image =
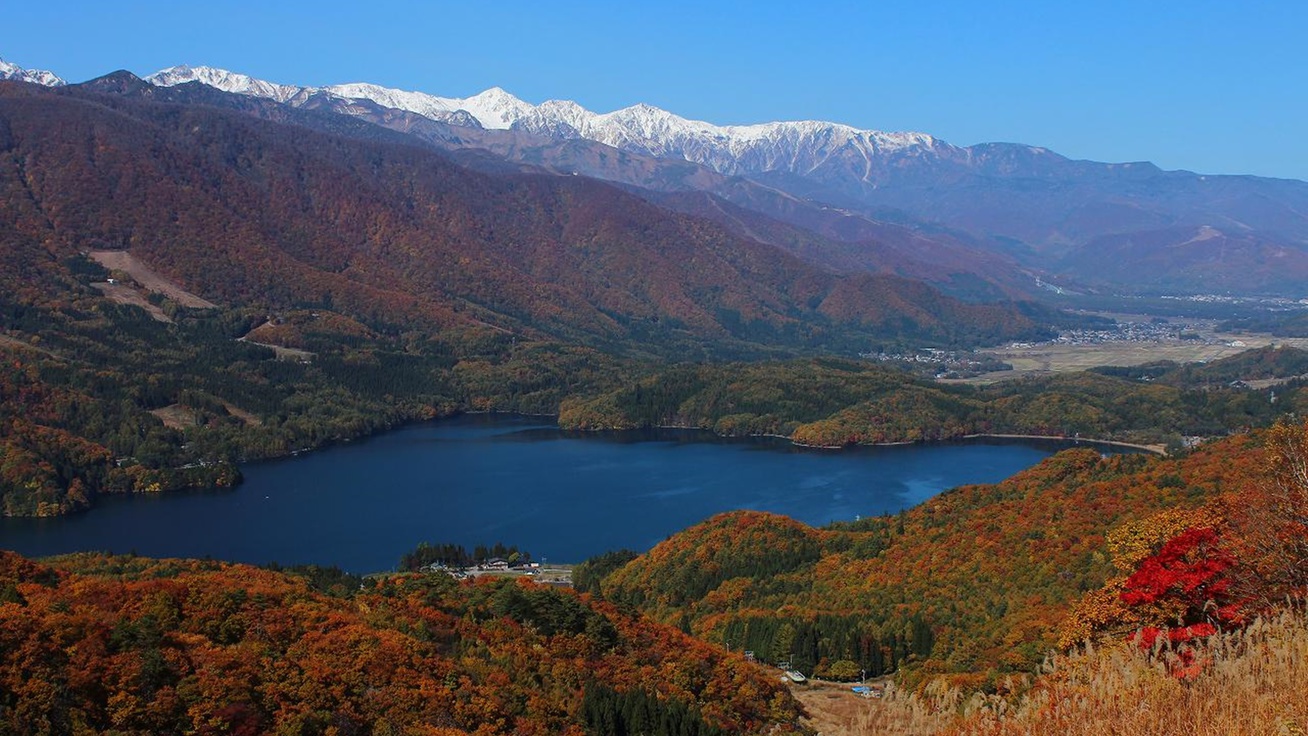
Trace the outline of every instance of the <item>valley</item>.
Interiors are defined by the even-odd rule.
[[[1303,596],[1308,593],[1308,346],[1301,306],[1308,272],[1308,182],[1167,170],[1145,162],[1099,163],[1020,143],[952,144],[929,133],[880,131],[815,120],[716,126],[640,102],[599,114],[566,99],[530,104],[502,89],[449,97],[371,84],[280,84],[214,67],[175,66],[144,77],[123,69],[77,83],[0,61],[0,689],[0,733],[266,733],[457,736],[1072,732],[1116,733],[1141,712],[1190,703],[1177,719],[1148,715],[1156,733],[1200,732],[1188,713],[1207,713],[1208,723],[1302,732]],[[453,576],[395,562],[423,541],[470,547],[505,542],[570,566],[572,588],[504,575]],[[888,686],[882,699],[854,695],[854,672]],[[1116,453],[1096,440],[1152,450]]]
[[[1164,333],[1150,333],[1122,339],[1112,333],[1079,340],[1076,336],[1065,340],[1034,344],[1018,344],[978,351],[980,355],[1012,365],[1011,371],[996,371],[961,380],[968,383],[984,384],[1032,375],[1080,371],[1109,366],[1133,366],[1162,361],[1181,363],[1205,363],[1234,356],[1251,349],[1279,346],[1308,349],[1308,339],[1259,333],[1221,331],[1215,321],[1194,321],[1175,326],[1169,325]],[[1116,315],[1119,320],[1149,320],[1149,315]],[[1175,335],[1183,332],[1190,336],[1183,339]]]

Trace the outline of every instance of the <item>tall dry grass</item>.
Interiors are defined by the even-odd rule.
[[[934,736],[958,721],[959,714],[964,705],[965,698],[959,690],[938,681],[930,684],[919,693],[888,689],[884,698],[866,700],[837,731],[820,731],[820,736],[841,736],[845,734],[892,734],[898,736]]]
[[[1196,676],[1180,680],[1171,673],[1177,654],[1164,650],[1146,653],[1126,641],[1051,658],[1033,690],[1014,703],[994,696],[978,695],[966,698],[950,688],[934,687],[915,694],[898,694],[860,712],[849,733],[970,736],[1064,735],[1069,736],[1308,736],[1308,616],[1302,608],[1257,621],[1243,631],[1214,637],[1197,648],[1197,656],[1207,664]]]

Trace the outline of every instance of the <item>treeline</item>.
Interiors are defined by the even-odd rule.
[[[365,587],[365,578],[344,571],[337,566],[322,566],[311,564],[294,565],[285,567],[275,562],[264,565],[265,569],[304,579],[312,589],[320,593],[339,598],[351,598],[361,589]]]
[[[901,662],[920,661],[932,656],[935,633],[920,615],[910,616],[903,627],[883,627],[870,622],[866,613],[840,615],[824,614],[808,618],[767,615],[733,617],[716,633],[731,650],[752,651],[758,660],[775,664],[788,663],[790,669],[821,678],[852,679],[849,674],[876,677],[897,671]]]
[[[502,559],[511,564],[527,563],[531,561],[531,553],[517,549],[516,545],[506,546],[498,541],[493,546],[477,545],[471,554],[461,545],[447,543],[435,544],[420,542],[415,549],[405,553],[400,560],[398,569],[402,571],[415,572],[434,565],[453,568],[464,568],[483,563],[496,558]]]
[[[781,434],[806,445],[835,446],[949,439],[972,434],[1035,434],[1181,446],[1181,437],[1222,435],[1239,428],[1270,425],[1278,417],[1308,410],[1308,395],[1299,383],[1258,391],[1230,383],[1229,375],[1259,376],[1274,370],[1259,363],[1260,355],[1200,369],[1175,368],[1172,381],[1141,381],[1137,369],[1066,374],[1007,382],[981,387],[942,385],[865,362],[831,359],[760,363],[676,366],[658,371],[607,393],[564,400],[560,410],[560,425],[566,428],[595,429],[694,425],[724,435]],[[1305,362],[1300,350],[1275,351],[1277,372],[1296,370]]]
[[[694,528],[695,544],[660,544],[638,559],[640,565],[658,569],[660,574],[641,578],[639,583],[626,584],[625,574],[632,569],[631,565],[620,568],[613,579],[604,581],[601,588],[604,597],[625,604],[639,606],[654,605],[666,613],[678,612],[726,584],[741,580],[758,580],[765,585],[811,567],[822,558],[822,541],[811,528],[789,518],[759,513],[741,512],[717,517]],[[587,566],[600,567],[612,565],[618,558],[602,557]]]
[[[616,570],[639,556],[637,552],[629,549],[622,549],[599,554],[574,566],[572,573],[572,584],[574,589],[580,592],[596,594],[601,594],[600,584],[603,579]]]
[[[1279,337],[1308,337],[1308,315],[1301,312],[1288,312],[1284,313],[1261,313],[1256,315],[1227,320],[1221,323],[1220,327],[1223,331],[1232,332],[1246,331],[1272,334]]]
[[[586,688],[582,703],[581,715],[588,733],[594,736],[722,736],[723,730],[704,722],[696,708],[680,700],[665,701],[643,689],[632,689],[622,694],[602,684],[594,683]]]
[[[818,530],[772,514],[745,512],[726,513],[679,533],[605,575],[597,584],[601,595],[734,650],[749,649],[766,662],[789,658],[818,672],[849,672],[851,663],[870,673],[897,671],[909,685],[943,673],[967,688],[998,688],[1007,675],[1031,672],[1060,638],[1063,626],[1083,595],[1102,588],[1117,573],[1107,546],[1114,530],[1167,509],[1192,509],[1233,489],[1269,486],[1260,432],[1218,441],[1175,457],[1120,455],[1105,457],[1091,449],[1066,450],[999,484],[956,488],[898,515],[868,517]],[[595,563],[597,569],[609,568],[617,559]]]
[[[1233,382],[1272,379],[1292,379],[1308,375],[1308,351],[1287,346],[1272,346],[1248,350],[1226,358],[1206,363],[1179,364],[1173,361],[1159,361],[1131,367],[1099,367],[1090,369],[1091,372],[1140,381],[1157,382],[1176,387],[1211,390]]]

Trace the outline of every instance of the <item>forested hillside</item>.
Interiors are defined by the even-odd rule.
[[[119,84],[95,83],[53,91],[18,83],[0,83],[0,189],[13,204],[0,227],[0,239],[18,267],[32,274],[50,271],[54,260],[88,249],[122,249],[213,302],[269,308],[314,307],[339,311],[374,327],[436,329],[485,323],[528,336],[542,335],[668,355],[681,351],[759,350],[759,344],[855,348],[873,338],[925,339],[962,344],[1040,334],[1044,328],[1014,304],[972,305],[948,298],[924,284],[889,276],[838,276],[807,264],[775,247],[737,236],[715,223],[670,212],[607,184],[585,178],[473,172],[422,146],[338,136],[201,105],[167,104],[129,93],[149,85],[117,75]]]
[[[939,686],[867,710],[869,729],[905,714],[960,733],[1023,733],[1024,724],[1125,724],[1138,709],[1120,707],[1122,698],[1181,697],[1192,688],[1249,694],[1243,704],[1201,710],[1230,723],[1247,716],[1261,723],[1295,722],[1285,674],[1245,654],[1255,648],[1293,672],[1302,671],[1302,622],[1267,607],[1304,591],[1308,428],[1297,423],[1218,442],[1178,459],[1069,450],[1004,483],[956,489],[902,515],[816,529],[770,514],[739,512],[712,519],[638,556],[609,555],[578,570],[578,583],[607,599],[506,579],[459,583],[443,574],[409,574],[364,581],[313,570],[276,572],[223,563],[80,555],[38,563],[0,552],[0,721],[8,731],[232,732],[483,733],[801,733],[800,710],[774,676],[740,654],[834,678],[894,673],[901,692],[943,676],[954,687],[991,693],[959,711],[962,694],[945,697]],[[1055,659],[1050,676],[1031,678],[1047,651],[1098,635],[1100,652]],[[1050,698],[1102,704],[1049,714]],[[1240,716],[1249,702],[1281,711]],[[665,621],[662,626],[636,615],[637,608]],[[1274,627],[1256,622],[1261,614],[1279,617]]]
[[[788,661],[808,674],[863,669],[870,675],[898,671],[901,684],[922,683],[942,673],[963,687],[1000,688],[1005,676],[1032,672],[1049,650],[1111,628],[1123,637],[1139,625],[1166,626],[1173,603],[1134,607],[1121,592],[1132,589],[1124,576],[1171,547],[1208,533],[1190,529],[1225,528],[1229,554],[1247,563],[1250,610],[1298,589],[1304,577],[1276,583],[1277,543],[1254,529],[1269,529],[1292,542],[1304,529],[1292,514],[1276,524],[1254,523],[1250,509],[1273,513],[1278,501],[1267,493],[1278,484],[1275,460],[1303,452],[1304,427],[1284,428],[1220,441],[1175,459],[1138,455],[1104,457],[1091,450],[1067,450],[1000,484],[957,488],[898,515],[814,529],[785,518],[754,512],[727,513],[677,535],[590,583],[608,599],[635,606],[717,643],[750,650],[765,661]],[[1202,622],[1206,588],[1193,603]]]
[[[165,490],[229,485],[239,480],[236,461],[281,455],[460,410],[493,408],[540,413],[552,412],[570,391],[610,385],[624,364],[587,348],[514,340],[509,336],[477,329],[360,338],[334,330],[329,314],[321,312],[306,325],[284,324],[275,336],[315,349],[304,359],[279,360],[273,349],[239,339],[268,317],[252,310],[192,310],[171,307],[173,324],[160,323],[138,308],[113,304],[83,285],[72,285],[61,305],[26,306],[0,300],[8,333],[0,343],[0,496],[6,515],[50,515],[88,508],[98,493]]]
[[[0,551],[0,732],[31,734],[91,732],[148,733],[564,734],[663,733],[672,734],[797,733],[799,709],[782,686],[760,667],[668,628],[563,590],[508,579],[459,584],[445,574],[407,575],[368,581],[359,589],[315,590],[300,576],[223,563],[80,555],[40,564]]]
[[[1269,391],[1230,385],[1232,376],[1292,375],[1305,353],[1291,348],[1221,362],[1202,369],[1175,369],[1166,381],[1129,380],[1151,371],[1149,367],[1104,371],[1121,375],[1065,374],[1000,383],[985,387],[947,386],[865,362],[828,359],[789,362],[669,367],[603,395],[571,397],[561,405],[560,425],[580,429],[694,425],[726,435],[777,434],[803,444],[822,446],[939,440],[986,433],[1076,437],[1179,446],[1183,436],[1223,435],[1233,428],[1267,425],[1276,417],[1308,410],[1301,381],[1288,382]],[[1281,356],[1282,370],[1256,364],[1268,355]]]

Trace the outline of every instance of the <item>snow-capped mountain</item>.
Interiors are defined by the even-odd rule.
[[[552,100],[534,106],[497,87],[467,98],[452,98],[358,83],[309,88],[280,85],[213,68],[180,66],[167,69],[145,78],[156,85],[169,86],[195,81],[229,92],[251,95],[294,104],[321,93],[348,100],[367,100],[384,107],[408,111],[443,123],[460,124],[455,115],[464,111],[484,129],[513,130],[555,139],[583,138],[625,150],[662,158],[682,158],[730,175],[782,170],[806,176],[821,168],[834,168],[862,182],[875,183],[889,159],[904,156],[952,156],[958,149],[923,133],[889,133],[818,121],[780,122],[739,126],[723,126],[687,119],[644,103],[600,115],[570,101]]]
[[[22,81],[51,87],[64,86],[65,81],[53,73],[45,70],[28,70],[0,59],[0,79]]]
[[[1151,293],[1161,288],[1205,291],[1220,287],[1270,293],[1301,293],[1301,272],[1275,265],[1270,253],[1308,251],[1308,182],[1250,177],[1222,177],[1163,171],[1148,162],[1111,164],[1071,160],[1038,146],[992,142],[960,148],[922,133],[887,133],[816,120],[727,126],[691,120],[646,104],[598,114],[570,101],[551,100],[534,106],[497,87],[467,98],[443,97],[364,84],[305,87],[278,85],[207,67],[174,67],[146,79],[163,86],[194,82],[303,108],[344,114],[418,137],[447,150],[481,152],[506,163],[604,179],[657,192],[702,191],[773,218],[853,242],[872,230],[883,233],[886,219],[931,235],[941,227],[970,239],[970,247],[1056,274],[1066,264],[1069,283],[1099,284]],[[1176,254],[1196,251],[1183,247],[1202,226],[1242,236],[1230,243],[1260,245],[1237,249],[1248,257],[1204,262],[1187,272],[1184,282],[1161,281],[1160,275],[1177,271]],[[1159,242],[1151,261],[1138,249],[1116,249],[1119,270],[1087,266],[1080,250],[1103,250],[1107,243]]]
[[[302,91],[302,87],[271,83],[245,75],[205,66],[194,67],[183,65],[161,70],[146,79],[157,86],[171,86],[191,82],[199,82],[208,86],[227,92],[271,99],[283,103],[288,102]]]

